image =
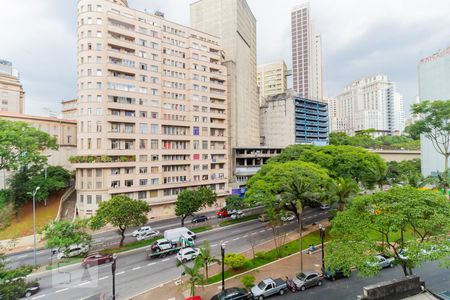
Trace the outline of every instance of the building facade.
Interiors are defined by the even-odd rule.
[[[99,203],[119,194],[147,201],[152,208],[151,215],[172,215],[177,194],[183,189],[204,186],[211,188],[220,196],[227,192],[228,169],[227,164],[227,74],[218,37],[173,23],[165,19],[162,13],[152,14],[131,9],[125,0],[79,0],[78,5],[78,142],[77,156],[73,161],[76,167],[77,211],[80,216],[94,215]]]
[[[231,148],[240,147],[252,147],[259,146],[259,101],[257,93],[256,30],[256,20],[245,0],[200,0],[191,4],[191,27],[218,36],[221,40],[221,44],[225,54],[225,62],[228,72],[229,120],[229,128],[230,144]]]
[[[262,105],[265,97],[282,93],[286,92],[288,87],[287,80],[287,68],[285,62],[283,60],[275,62],[261,65],[258,65],[257,80],[258,89],[259,95],[259,99],[260,105]]]
[[[321,35],[315,31],[313,22],[311,18],[311,13],[309,3],[307,2],[295,7],[294,7],[291,13],[292,56],[293,70],[293,89],[302,97],[321,101],[323,97],[322,60],[321,41]]]
[[[450,99],[450,46],[447,49],[439,51],[434,54],[424,58],[419,61],[418,68],[419,94],[420,101],[444,100],[449,101]],[[423,137],[421,139],[421,156],[422,172],[424,176],[435,175],[436,173],[444,171],[444,157],[436,151],[431,141]]]
[[[61,113],[62,111],[62,117],[65,119],[73,120],[77,120],[78,116],[78,99],[71,99],[69,100],[63,100],[61,104],[62,104],[62,108]]]
[[[51,136],[57,138],[58,150],[46,150],[42,153],[48,157],[48,164],[54,166],[61,166],[69,170],[73,170],[73,166],[69,162],[69,157],[76,155],[77,129],[76,122],[72,120],[35,116],[25,115],[7,111],[0,111],[0,118],[16,122],[25,122],[38,129],[47,133]],[[4,188],[6,179],[9,175],[8,173],[2,171],[0,174],[0,189]]]
[[[290,145],[299,144],[327,145],[329,141],[328,105],[321,101],[312,100],[304,98],[297,94],[291,91],[277,95],[267,97],[265,103],[261,108],[261,129],[262,145],[271,148],[284,148]]]
[[[343,92],[337,98],[337,130],[352,135],[359,131],[373,129],[377,132],[384,134],[389,134],[394,135],[403,132],[404,126],[403,97],[396,92],[396,87],[394,83],[388,80],[386,75],[379,74],[374,76],[366,77],[355,81],[345,87]]]
[[[0,59],[0,111],[7,111],[16,113],[23,114],[24,110],[24,103],[25,93],[21,84],[20,79],[19,72],[13,68],[11,62]]]

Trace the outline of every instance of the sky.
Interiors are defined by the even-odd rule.
[[[406,111],[418,94],[417,73],[417,63],[420,59],[450,46],[450,0],[310,0],[312,17],[317,31],[322,34],[322,44],[324,87],[324,96],[336,97],[347,84],[362,77],[383,73],[391,80],[397,83],[397,91],[404,94]],[[25,113],[35,115],[56,115],[60,112],[62,100],[76,98],[76,0],[0,0],[0,59],[5,59],[13,62],[13,66],[19,70],[25,93]],[[258,64],[284,59],[290,69],[291,60],[290,11],[305,0],[247,0],[257,20],[257,50]],[[194,0],[129,0],[130,7],[151,12],[157,10],[165,12],[166,19],[185,25],[189,25],[189,5]]]

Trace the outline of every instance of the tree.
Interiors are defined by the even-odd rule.
[[[330,182],[328,192],[330,193],[333,200],[337,201],[338,205],[338,210],[343,211],[350,200],[359,190],[358,186],[355,182],[350,179],[346,178],[338,178]]]
[[[444,157],[444,177],[448,177],[448,163],[450,155],[450,101],[425,101],[418,104],[414,104],[412,107],[412,113],[419,116],[421,118],[410,126],[409,130],[417,134],[421,134],[425,137],[430,140],[436,151]],[[444,191],[446,196],[449,197],[448,192],[448,187],[445,187]]]
[[[200,248],[200,255],[202,259],[203,263],[205,267],[206,281],[209,277],[208,270],[209,265],[216,263],[220,264],[221,263],[220,259],[217,259],[212,253],[210,244],[209,240],[204,240],[202,245]]]
[[[226,253],[224,260],[224,264],[228,266],[233,270],[238,270],[242,268],[245,264],[247,261],[247,260],[243,254],[233,253],[228,253],[227,255]]]
[[[33,266],[25,265],[15,269],[8,268],[6,261],[6,257],[0,252],[0,294],[4,300],[12,300],[21,298],[23,296],[28,285],[25,280],[25,277],[33,271]]]
[[[325,260],[328,268],[335,270],[342,270],[348,273],[351,267],[356,267],[363,276],[375,275],[379,270],[374,261],[374,255],[380,253],[394,256],[402,267],[405,276],[412,274],[412,269],[425,261],[446,258],[450,253],[450,243],[447,239],[447,235],[450,229],[450,204],[444,196],[432,191],[421,190],[408,186],[395,187],[387,191],[374,194],[356,197],[351,205],[347,210],[338,213],[332,221],[332,228],[330,233],[333,237],[326,249],[326,256]]]
[[[126,228],[145,225],[148,221],[147,213],[151,210],[149,206],[145,201],[139,200],[134,200],[124,195],[114,195],[111,199],[100,203],[97,213],[91,220],[91,227],[94,229],[99,229],[107,224],[110,224],[119,228],[121,237],[120,244],[122,248],[125,237]]]
[[[199,211],[202,207],[211,206],[215,203],[216,199],[216,195],[214,191],[204,187],[200,187],[200,188],[196,190],[192,190],[186,189],[182,191],[178,194],[175,209],[175,215],[181,217],[181,226],[184,227],[184,223],[186,218],[190,216]]]
[[[278,258],[282,258],[282,247],[284,243],[286,238],[287,232],[282,229],[282,222],[281,218],[283,215],[283,213],[276,204],[270,205],[265,206],[264,210],[265,214],[268,219],[268,226],[271,228],[276,253]]]
[[[54,221],[48,224],[44,227],[42,231],[43,239],[46,240],[46,248],[51,249],[67,249],[70,245],[77,244],[89,245],[91,241],[91,237],[86,231],[88,225],[89,219],[77,219],[73,222],[65,221]]]
[[[201,257],[197,256],[194,260],[193,266],[191,267],[186,264],[182,263],[178,261],[176,266],[182,266],[184,270],[182,275],[184,275],[188,276],[188,280],[184,283],[183,284],[184,287],[189,287],[190,291],[190,295],[192,298],[195,294],[195,288],[198,284],[199,285],[203,286],[206,282],[205,278],[203,276],[200,272],[201,267],[203,266],[203,262]]]
[[[229,211],[237,210],[241,210],[245,208],[246,206],[246,204],[243,198],[242,199],[239,195],[233,194],[234,195],[227,196],[226,199],[226,207],[228,210]]]
[[[12,170],[16,170],[20,167],[35,165],[42,165],[46,163],[47,157],[41,154],[44,149],[52,149],[56,150],[58,148],[56,138],[51,137],[49,134],[35,128],[24,122],[15,122],[2,119],[0,121],[0,169]]]

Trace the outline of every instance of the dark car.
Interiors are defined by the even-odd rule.
[[[322,269],[323,277],[327,278],[326,279],[334,281],[334,280],[344,278],[348,278],[350,277],[350,273],[347,275],[346,276],[342,270],[338,270]]]
[[[232,287],[234,288],[229,288],[212,297],[210,300],[233,300],[250,299],[251,294],[246,291],[245,289],[236,287]]]
[[[38,282],[36,281],[32,282],[27,284],[27,290],[26,288],[24,295],[22,296],[27,298],[30,297],[40,291],[40,286]]]
[[[195,216],[193,217],[191,222],[193,223],[197,223],[204,222],[208,220],[208,217],[204,215],[198,215],[200,216]]]
[[[108,254],[108,255],[99,254],[95,254],[87,257],[83,260],[82,265],[84,268],[88,268],[92,266],[99,265],[111,262],[113,259],[112,255]]]

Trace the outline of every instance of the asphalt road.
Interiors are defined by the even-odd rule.
[[[353,273],[350,278],[333,281],[324,280],[322,287],[314,287],[302,292],[301,291],[294,293],[289,292],[282,296],[275,296],[269,299],[278,300],[316,299],[325,300],[336,300],[334,299],[344,300],[348,299],[355,300],[358,295],[362,295],[364,286],[405,276],[404,275],[401,268],[401,266],[382,270],[376,277],[364,278],[359,277],[357,273]],[[430,262],[423,265],[422,267],[415,270],[415,274],[419,275],[425,282],[426,288],[435,293],[439,293],[446,290],[450,290],[450,270],[443,268],[439,268],[438,262]]]
[[[111,266],[108,264],[86,270],[78,264],[58,270],[37,275],[42,290],[31,299],[86,299],[104,292],[107,298],[111,295],[112,285]],[[129,253],[121,255],[117,259],[116,282],[116,292],[119,299],[126,299],[139,293],[179,277],[182,270],[176,267],[176,260],[174,255],[164,259],[157,259],[147,260],[143,248]],[[251,248],[247,238],[255,235],[260,243],[272,239],[272,233],[264,224],[254,220],[236,226],[226,227],[198,234],[196,244],[200,245],[204,239],[209,240],[214,254],[218,256],[220,252],[220,242],[226,243],[226,252],[240,252]],[[328,213],[315,209],[311,209],[304,212],[304,219],[305,225],[325,219]],[[283,230],[292,231],[298,227],[295,221],[285,225]]]
[[[117,230],[113,230],[92,235],[92,241],[91,246],[99,250],[113,247],[118,245],[120,238],[120,236]],[[13,254],[7,255],[6,262],[10,268],[16,268],[22,265],[33,265],[33,250],[26,250],[28,251],[18,252]],[[154,229],[162,232],[167,229],[176,228],[181,226],[181,219],[179,217],[149,222],[148,224]],[[37,254],[37,265],[47,265],[50,261],[52,259],[50,250],[46,249],[38,249]],[[126,236],[125,243],[131,242],[136,240],[131,235],[136,228],[131,228],[126,231]],[[210,211],[212,212],[200,213],[207,216],[212,220],[212,222],[217,221],[216,215],[216,211]],[[244,210],[246,214],[262,213],[262,208],[253,208],[251,209]],[[184,225],[190,225],[191,218],[187,218]],[[199,223],[198,226],[203,226],[204,224]]]

